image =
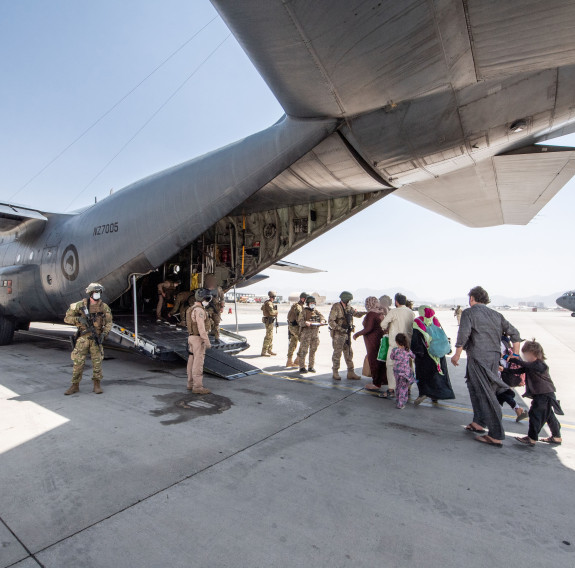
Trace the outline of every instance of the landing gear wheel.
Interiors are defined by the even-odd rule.
[[[15,321],[2,316],[0,316],[0,345],[7,345],[11,343],[13,339],[15,328]]]
[[[575,317],[575,313],[574,311],[571,315],[571,317]]]

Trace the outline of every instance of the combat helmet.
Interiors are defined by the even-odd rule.
[[[276,292],[274,291],[269,291],[268,293],[268,297],[271,298],[276,298],[277,296]]]
[[[316,300],[314,296],[308,296],[307,295],[306,302],[308,305],[312,303],[316,303]]]
[[[204,301],[208,301],[208,302],[212,300],[212,295],[210,291],[208,289],[204,288],[200,288],[196,290],[195,295],[195,300],[200,302]]]
[[[86,287],[85,292],[88,296],[94,292],[98,292],[102,293],[104,291],[104,287],[100,284],[94,282],[89,284],[87,288]]]
[[[342,302],[346,303],[352,300],[353,300],[353,295],[348,291],[343,291],[339,296],[342,301]]]
[[[308,295],[306,292],[301,292],[299,296],[300,300],[303,299],[307,299]]]

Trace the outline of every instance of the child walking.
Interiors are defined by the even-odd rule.
[[[415,356],[410,349],[409,344],[409,340],[405,334],[400,333],[395,336],[397,347],[393,348],[389,357],[391,360],[395,361],[394,370],[394,374],[396,381],[396,408],[403,409],[407,401],[409,388],[415,381],[415,377],[412,367],[411,361],[415,359]]]
[[[511,388],[496,392],[496,397],[501,407],[505,402],[513,409],[516,414],[516,423],[528,418],[528,412],[519,406],[515,400],[515,392]],[[500,375],[503,381],[506,382],[504,370],[510,368],[517,368],[516,365],[510,363],[509,358],[514,356],[510,336],[503,334],[501,339],[500,346],[501,355],[500,362]],[[513,376],[514,385],[524,386],[524,376],[520,377]],[[525,372],[521,370],[522,376]]]
[[[545,362],[545,355],[542,347],[536,340],[526,341],[522,349],[524,360],[510,357],[509,361],[517,365],[518,369],[509,369],[510,373],[517,374],[525,373],[526,392],[523,396],[532,399],[529,415],[529,423],[528,436],[515,439],[520,443],[530,446],[535,446],[540,432],[546,423],[549,427],[552,435],[540,441],[550,444],[560,445],[562,441],[560,430],[561,426],[554,413],[561,415],[564,414],[555,396],[555,388],[549,373],[549,368]]]

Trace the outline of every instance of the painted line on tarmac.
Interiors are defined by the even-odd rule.
[[[262,374],[273,378],[312,385],[321,388],[341,390],[348,391],[352,391],[358,394],[367,396],[378,397],[378,393],[366,391],[363,385],[359,388],[332,383],[320,382],[315,380],[276,374],[262,371]],[[473,408],[450,403],[442,403],[431,404],[433,403],[423,403],[419,406],[431,408],[438,407],[451,411],[469,414],[473,414]],[[561,427],[571,430],[575,430],[575,424],[561,420]],[[516,422],[516,416],[508,414],[503,414],[503,420]]]

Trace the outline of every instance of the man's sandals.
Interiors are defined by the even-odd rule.
[[[485,435],[481,436],[476,436],[475,440],[481,443],[493,446],[498,448],[502,448],[503,446],[502,442],[498,442],[491,438]]]

